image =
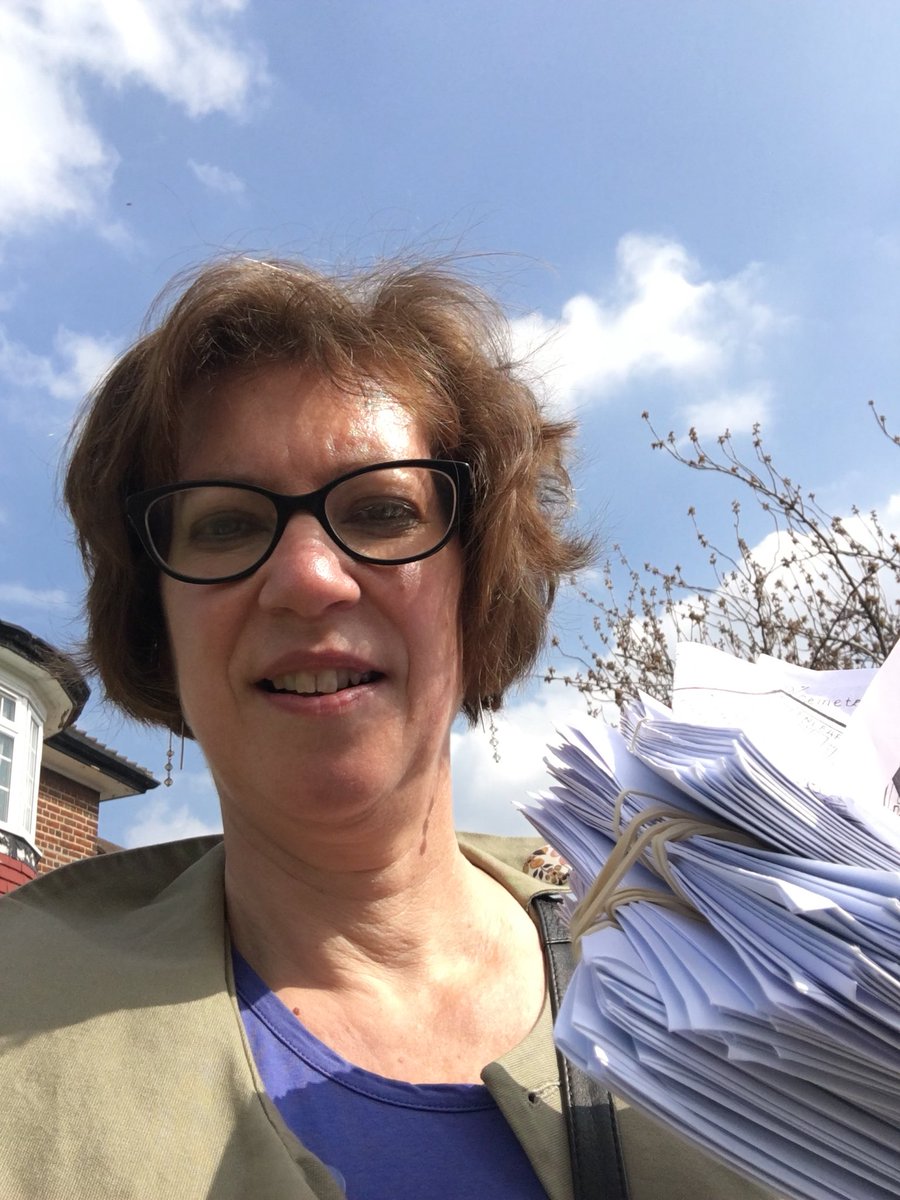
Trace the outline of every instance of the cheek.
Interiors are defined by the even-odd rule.
[[[452,680],[452,694],[461,696],[462,664],[461,598],[462,579],[458,556],[454,555],[450,562],[440,563],[436,560],[428,560],[399,569],[410,573],[403,581],[406,601],[406,620],[400,624],[407,637],[409,653],[426,666],[425,677],[445,693]]]
[[[454,622],[458,619],[462,586],[462,571],[458,553],[453,546],[448,546],[430,558],[393,568],[399,585],[398,593],[403,595],[405,604],[412,610],[417,608],[432,615],[432,619],[451,615]]]
[[[165,575],[161,582],[160,588],[161,604],[165,630],[173,666],[177,671],[177,661],[180,656],[177,636],[177,632],[185,628],[185,617],[183,611],[182,596],[176,582]]]
[[[171,680],[181,708],[183,718],[190,726],[191,718],[187,711],[186,698],[183,693],[182,678],[190,678],[191,672],[184,662],[185,647],[191,643],[179,638],[176,633],[185,629],[185,619],[177,598],[171,595],[171,590],[164,581],[161,587],[161,595],[165,637]]]
[[[201,683],[205,675],[204,669],[216,658],[213,650],[219,625],[208,603],[209,598],[201,594],[203,590],[166,578],[161,587],[162,609],[170,662],[176,689],[182,699],[187,701],[191,683]]]

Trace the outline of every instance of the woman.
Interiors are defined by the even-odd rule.
[[[344,281],[297,266],[240,259],[203,269],[156,327],[124,354],[94,394],[74,442],[65,489],[88,572],[88,652],[110,698],[132,717],[198,739],[220,796],[225,837],[144,849],[76,865],[24,888],[6,908],[5,937],[34,947],[37,967],[3,1011],[15,1104],[0,1125],[0,1195],[31,1197],[366,1197],[400,1200],[433,1196],[571,1197],[572,1193],[539,936],[526,903],[547,887],[504,865],[473,838],[458,841],[451,822],[450,727],[459,710],[474,722],[534,665],[558,579],[587,562],[587,542],[564,531],[568,484],[561,453],[570,427],[545,419],[530,389],[511,371],[498,312],[475,290],[434,268],[392,269]],[[633,1196],[762,1195],[626,1112],[622,1129]]]

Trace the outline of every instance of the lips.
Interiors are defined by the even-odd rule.
[[[350,688],[374,681],[379,676],[377,671],[357,672],[339,668],[326,668],[317,671],[303,670],[295,672],[275,675],[270,679],[263,680],[262,685],[266,690],[304,695],[332,694]]]

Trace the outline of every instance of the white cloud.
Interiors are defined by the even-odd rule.
[[[0,379],[6,381],[4,404],[10,418],[22,424],[43,425],[61,415],[67,421],[72,408],[106,372],[116,355],[116,345],[112,339],[77,333],[61,326],[54,338],[52,354],[46,355],[37,354],[22,344],[11,340],[0,326]],[[54,414],[47,406],[47,398],[60,402],[63,414]]]
[[[57,73],[31,37],[16,27],[16,13],[0,14],[0,114],[4,130],[4,168],[0,181],[0,232],[10,232],[35,220],[92,214],[109,185],[118,159],[114,149],[105,145],[86,117],[76,87]]]
[[[562,684],[544,685],[531,698],[512,705],[495,716],[500,762],[495,762],[487,731],[479,728],[456,732],[451,735],[455,824],[459,829],[506,834],[535,832],[537,846],[543,839],[513,806],[531,791],[542,790],[550,781],[543,760],[547,752],[547,743],[554,740],[555,729],[575,724],[590,729],[593,719],[587,716],[584,698]]]
[[[637,379],[661,374],[721,390],[744,363],[752,361],[764,338],[777,322],[774,311],[758,298],[761,284],[758,268],[752,266],[724,279],[704,278],[700,267],[679,243],[639,234],[629,234],[618,241],[615,284],[602,298],[580,293],[566,302],[557,320],[535,313],[513,322],[514,346],[545,379],[561,408],[608,397]]]
[[[145,803],[139,818],[128,828],[123,836],[123,844],[126,848],[147,845],[222,832],[221,820],[210,820],[192,811],[197,805],[190,802],[179,802],[179,798],[170,796],[154,796]],[[174,791],[181,785],[188,792],[197,791],[201,792],[205,789],[176,777]]]
[[[832,600],[835,607],[848,598],[851,586],[848,577],[856,583],[861,582],[864,575],[864,561],[867,553],[885,549],[883,539],[876,531],[867,515],[862,512],[839,517],[841,531],[831,530],[832,541],[842,552],[842,563],[847,575],[838,572],[831,559],[822,554],[811,536],[800,533],[794,536],[783,530],[776,530],[765,536],[751,551],[752,558],[767,574],[767,582],[770,590],[780,582],[783,589],[790,589],[793,583],[800,600],[813,590]],[[900,497],[893,496],[878,511],[886,539],[900,532]],[[900,583],[891,567],[882,567],[877,571],[876,579],[889,606],[895,606],[900,600]],[[811,583],[804,577],[809,574]]]
[[[190,158],[188,165],[195,176],[203,185],[213,191],[226,195],[239,196],[245,192],[245,184],[238,176],[231,172],[212,164],[199,163]]]
[[[767,422],[772,413],[772,389],[768,384],[763,383],[732,391],[727,390],[713,399],[705,402],[686,405],[683,410],[683,416],[688,426],[694,428],[699,436],[719,436],[727,430],[734,434],[751,432],[754,424]]]
[[[234,44],[226,22],[245,6],[243,0],[8,0],[0,11],[0,125],[3,129],[4,159],[0,182],[0,233],[9,233],[40,220],[97,216],[119,159],[118,150],[106,142],[90,116],[83,98],[83,85],[90,76],[115,89],[138,85],[148,87],[195,118],[218,110],[237,117],[245,111],[252,90],[266,79],[259,54]]]
[[[52,369],[47,386],[52,396],[64,400],[78,400],[97,383],[110,367],[116,355],[117,346],[111,338],[76,333],[62,326],[54,339],[54,348],[61,365],[59,369]]]
[[[0,583],[0,604],[14,605],[26,608],[51,609],[60,609],[65,607],[70,603],[67,595],[62,589],[34,589],[22,584],[14,583]]]

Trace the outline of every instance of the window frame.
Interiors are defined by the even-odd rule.
[[[32,690],[5,670],[0,669],[0,733],[11,740],[11,762],[9,788],[5,816],[0,806],[0,830],[25,839],[31,845],[35,847],[38,801],[45,715]],[[3,700],[11,701],[15,706],[14,718],[10,720]]]

